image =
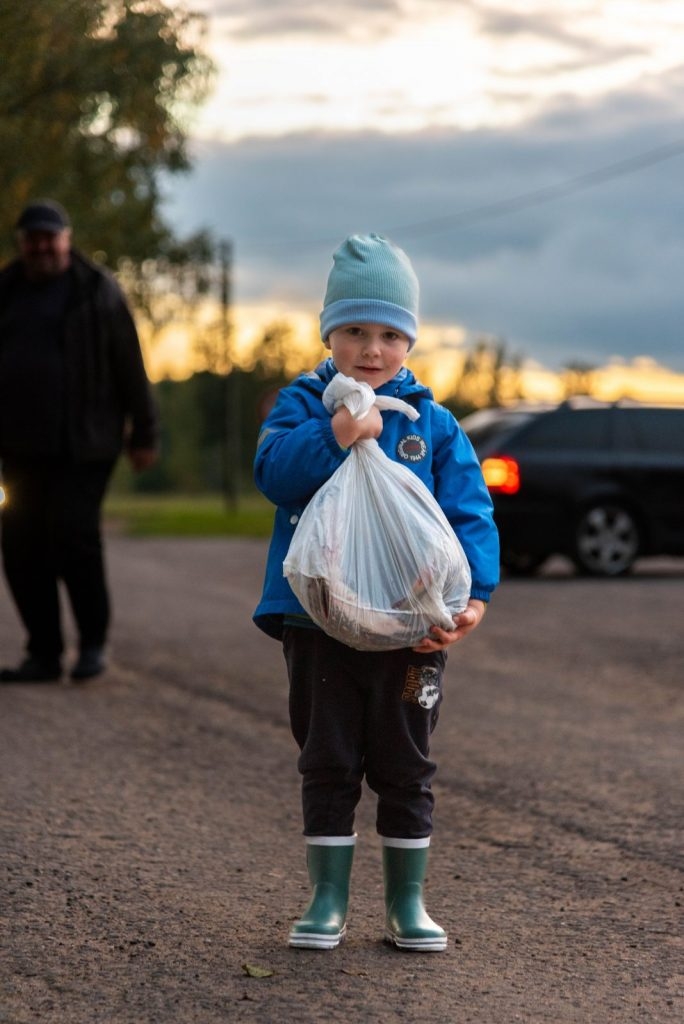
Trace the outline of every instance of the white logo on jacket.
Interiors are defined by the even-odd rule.
[[[413,462],[423,461],[427,454],[427,445],[424,439],[420,435],[412,433],[404,436],[398,443],[396,451],[399,458],[404,461]]]

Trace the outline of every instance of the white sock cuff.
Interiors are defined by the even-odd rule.
[[[357,833],[347,836],[305,836],[306,845],[326,846],[330,847],[351,846],[356,845]]]
[[[407,838],[381,837],[383,846],[393,848],[412,849],[427,848],[430,844],[430,836],[416,839]]]

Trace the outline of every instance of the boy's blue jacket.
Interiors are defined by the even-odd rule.
[[[305,615],[283,574],[282,568],[298,519],[311,497],[350,454],[339,446],[331,426],[331,418],[322,404],[322,393],[337,371],[330,358],[311,372],[301,376],[279,392],[279,396],[260,433],[254,469],[257,487],[277,508],[267,563],[263,594],[254,614],[255,624],[273,638],[281,639],[283,615]],[[450,412],[435,402],[430,389],[419,383],[405,366],[392,380],[376,390],[377,394],[397,396],[415,407],[421,415],[415,423],[398,411],[383,411],[383,430],[377,442],[389,457],[411,469],[434,494],[459,539],[470,565],[472,576],[471,596],[487,601],[499,580],[499,544],[492,514],[492,504],[472,445]]]

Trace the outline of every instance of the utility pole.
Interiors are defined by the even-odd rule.
[[[238,507],[241,488],[241,412],[239,371],[231,358],[232,325],[231,320],[233,258],[233,243],[224,239],[219,245],[222,337],[224,360],[226,366],[224,392],[225,411],[224,430],[224,464],[223,468],[224,496],[227,505],[234,510]]]

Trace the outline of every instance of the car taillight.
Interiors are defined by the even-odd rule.
[[[511,495],[517,493],[520,488],[520,476],[519,465],[515,459],[505,456],[494,456],[483,459],[482,470],[486,485],[491,492]]]

